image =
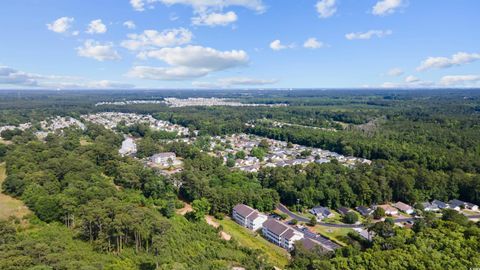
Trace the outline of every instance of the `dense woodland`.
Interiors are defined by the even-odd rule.
[[[156,269],[199,269],[223,269],[240,265],[249,269],[269,269],[271,265],[261,251],[241,247],[234,241],[223,241],[218,236],[218,232],[204,222],[203,215],[210,214],[220,217],[229,214],[236,203],[245,203],[269,213],[279,201],[297,210],[303,210],[318,204],[331,207],[367,205],[400,200],[411,204],[432,199],[447,200],[457,198],[480,205],[480,93],[473,91],[454,90],[432,91],[304,91],[147,92],[75,92],[67,93],[45,92],[0,93],[0,124],[17,124],[29,121],[35,122],[54,115],[78,116],[82,114],[109,111],[148,113],[158,118],[199,130],[202,137],[192,146],[180,143],[165,143],[175,134],[153,131],[142,125],[128,126],[120,125],[116,130],[139,138],[139,157],[147,157],[159,151],[172,151],[185,160],[185,171],[169,178],[160,176],[135,159],[121,157],[116,153],[123,136],[95,125],[88,125],[87,131],[71,130],[48,136],[44,142],[37,140],[30,130],[1,133],[3,138],[13,143],[8,145],[0,144],[0,161],[5,161],[8,176],[3,185],[3,192],[22,200],[35,213],[28,218],[28,227],[17,220],[3,221],[0,225],[0,269]],[[415,225],[414,230],[395,229],[387,220],[371,228],[379,235],[372,244],[364,243],[352,235],[350,245],[330,255],[298,249],[294,253],[289,269],[458,269],[477,266],[480,252],[478,224],[470,223],[448,212],[442,220],[429,220]],[[348,168],[338,163],[312,164],[306,167],[265,168],[255,175],[232,170],[220,160],[203,152],[208,136],[244,132],[370,159],[373,164]],[[237,98],[250,103],[287,103],[288,107],[257,107],[253,108],[209,107],[170,108],[157,104],[118,106],[94,106],[95,102],[129,99],[157,99],[165,97],[216,97]],[[184,217],[174,213],[182,205],[180,199],[192,203],[195,212]],[[290,123],[296,126],[273,126],[270,121]]]

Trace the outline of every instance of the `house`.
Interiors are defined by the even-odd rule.
[[[395,208],[387,204],[383,204],[385,205],[378,205],[377,207],[384,209],[386,215],[398,215],[398,210]]]
[[[393,206],[399,210],[408,214],[410,214],[409,215],[414,213],[414,209],[413,207],[409,205],[399,201],[400,202],[395,203]]]
[[[162,166],[172,166],[177,165],[181,162],[177,161],[176,154],[172,152],[166,152],[164,153],[160,153],[156,154],[151,157],[150,156],[150,161],[156,164],[158,164]]]
[[[347,213],[352,211],[351,209],[344,207],[339,207],[338,209],[337,207],[337,212],[338,212],[342,215],[346,215]]]
[[[447,208],[452,209],[458,211],[465,207],[465,202],[460,200],[454,199],[452,200],[450,200],[448,204],[450,206]]]
[[[438,200],[433,200],[431,204],[441,210],[444,209],[448,208],[449,207],[448,204]]]
[[[370,215],[372,214],[374,210],[371,208],[364,206],[359,206],[355,208],[361,215],[365,217]]]
[[[465,208],[473,211],[477,211],[479,210],[479,206],[472,203],[466,202],[465,204]]]
[[[437,206],[432,204],[428,202],[426,202],[422,203],[422,204],[424,211],[431,212],[429,211],[433,212],[436,212],[440,210]]]
[[[131,155],[136,153],[137,151],[136,143],[135,142],[133,138],[127,137],[122,143],[122,145],[119,151],[119,154],[122,156]]]
[[[275,244],[279,246],[288,250],[293,250],[294,246],[294,242],[303,239],[304,237],[303,233],[301,233],[291,228],[279,221],[275,219],[269,219],[263,224],[262,233],[266,238],[266,239]]]
[[[357,232],[361,237],[370,242],[371,242],[375,234],[373,231],[368,231],[367,229],[361,228],[354,228],[353,230]]]
[[[267,220],[267,216],[252,208],[246,205],[242,204],[238,204],[233,208],[232,217],[237,223],[243,226],[255,231],[261,228],[262,228],[263,223]]]
[[[326,207],[318,206],[313,208],[309,211],[309,212],[317,217],[318,220],[321,220],[325,218],[330,218],[334,216],[332,212]]]

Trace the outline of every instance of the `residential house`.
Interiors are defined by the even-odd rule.
[[[317,220],[321,220],[325,218],[330,218],[334,216],[332,212],[326,207],[318,206],[313,208],[309,211],[309,212],[317,217]]]
[[[122,143],[119,153],[121,156],[132,155],[136,153],[137,151],[136,143],[135,142],[133,138],[127,137]]]
[[[374,211],[373,209],[365,206],[359,206],[355,208],[361,215],[365,217],[371,215]]]
[[[398,210],[390,205],[386,204],[382,204],[384,205],[378,205],[377,207],[384,209],[386,215],[398,215]]]
[[[444,209],[448,208],[449,206],[448,204],[438,200],[433,200],[431,204],[435,207],[436,207],[441,210]]]
[[[291,228],[279,221],[275,219],[268,219],[264,224],[263,222],[262,234],[270,241],[275,244],[288,250],[293,250],[294,246],[294,242],[303,239],[304,237],[303,233],[301,233]]]
[[[465,202],[460,200],[454,199],[448,202],[449,207],[447,208],[452,209],[458,211],[465,207]]]
[[[151,157],[150,156],[150,161],[154,163],[165,167],[170,166],[174,166],[179,164],[179,162],[176,158],[176,154],[172,152],[166,152],[164,153],[160,153],[156,154]]]
[[[353,230],[357,232],[361,237],[370,242],[371,242],[375,234],[373,231],[368,231],[367,229],[363,228],[354,228]]]
[[[428,202],[426,202],[422,203],[422,204],[424,211],[431,212],[429,211],[433,212],[436,212],[440,210],[437,206]]]
[[[465,208],[473,211],[477,211],[479,210],[479,206],[472,203],[466,202],[465,204]]]
[[[263,223],[268,219],[267,216],[252,208],[246,205],[242,204],[238,204],[233,208],[232,217],[236,222],[243,226],[255,231],[261,228],[262,228]]]
[[[351,209],[344,207],[339,207],[338,209],[337,207],[337,212],[338,212],[342,215],[346,215],[347,213],[352,211]]]
[[[413,207],[409,205],[399,201],[400,202],[395,203],[393,206],[399,210],[408,214],[410,214],[409,215],[414,213],[414,209]]]

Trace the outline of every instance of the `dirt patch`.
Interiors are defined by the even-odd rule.
[[[30,210],[23,203],[23,202],[5,194],[0,193],[0,219],[5,220],[12,216],[22,219],[26,214],[30,213]],[[5,170],[5,162],[0,165],[0,187],[6,177]]]
[[[176,213],[184,216],[186,214],[193,211],[193,208],[188,203],[184,203],[184,207],[177,210]]]
[[[205,219],[208,224],[215,228],[217,228],[221,225],[217,222],[216,222],[212,216],[206,216]],[[223,231],[222,230],[219,234],[221,238],[227,241],[229,241],[231,239],[231,235]]]

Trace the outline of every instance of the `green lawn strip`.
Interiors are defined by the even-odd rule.
[[[223,231],[231,235],[240,245],[254,249],[259,249],[265,252],[269,259],[272,264],[279,267],[284,268],[288,264],[289,260],[289,253],[285,250],[269,242],[265,239],[258,233],[253,232],[248,229],[241,226],[229,218],[225,218],[222,220],[214,219],[223,227]]]

